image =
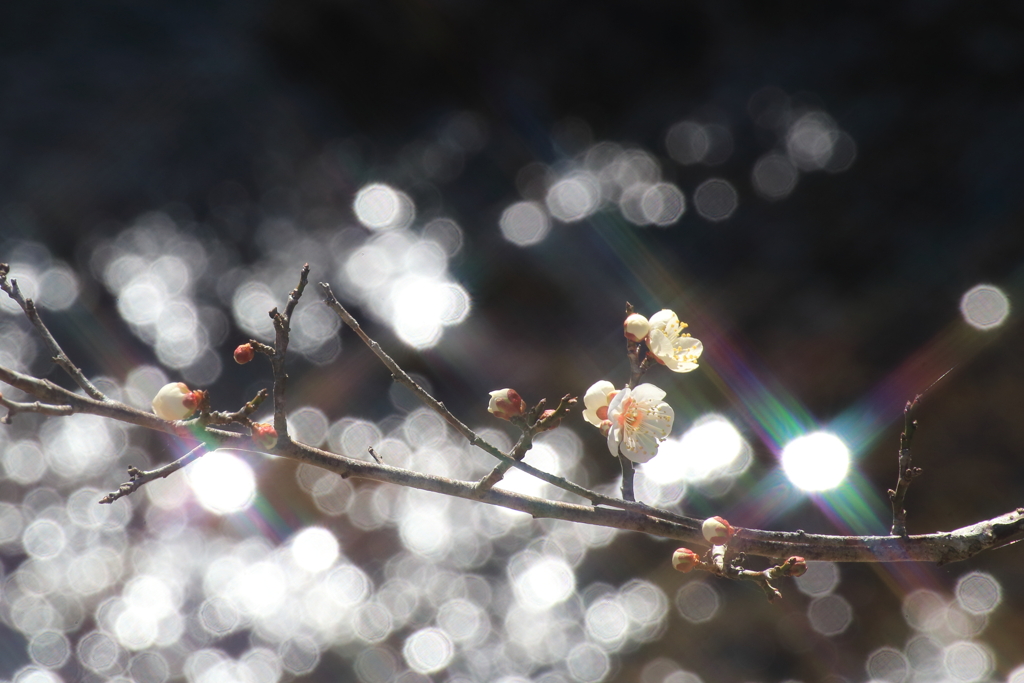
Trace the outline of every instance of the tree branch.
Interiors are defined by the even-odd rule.
[[[51,360],[65,370],[74,381],[81,388],[92,398],[99,401],[106,400],[106,396],[87,379],[84,374],[65,354],[42,320],[32,299],[26,299],[21,292],[15,279],[8,279],[10,269],[8,263],[0,263],[0,288],[13,300],[18,303],[45,343],[51,355]]]
[[[109,493],[98,502],[102,504],[110,504],[122,497],[129,495],[145,484],[160,478],[165,478],[206,454],[208,452],[202,444],[195,447],[179,459],[150,471],[142,471],[133,466],[128,466],[129,481],[120,485],[117,491]]]

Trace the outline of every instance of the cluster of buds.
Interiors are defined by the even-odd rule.
[[[697,361],[703,350],[702,343],[683,331],[687,327],[686,323],[680,321],[676,313],[668,309],[663,309],[648,319],[642,315],[635,313],[628,315],[623,324],[624,337],[631,342],[638,344],[642,342],[646,343],[649,356],[672,371],[680,373],[690,372],[698,367]]]
[[[195,411],[206,398],[206,392],[198,390],[194,391],[189,389],[185,383],[179,382],[166,384],[158,391],[151,404],[154,413],[162,419],[173,421],[186,419]]]

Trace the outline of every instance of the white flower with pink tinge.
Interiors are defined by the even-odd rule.
[[[608,409],[608,418],[611,423],[607,441],[610,452],[615,456],[621,454],[633,462],[642,463],[647,462],[657,454],[659,442],[665,440],[670,434],[674,418],[674,411],[663,399],[667,392],[651,384],[642,384],[632,389],[623,389],[614,396]]]
[[[657,361],[673,372],[683,373],[695,370],[698,366],[698,361],[703,349],[702,343],[683,331],[687,327],[686,323],[681,322],[673,311],[664,308],[649,319],[650,329],[647,339],[648,348]]]

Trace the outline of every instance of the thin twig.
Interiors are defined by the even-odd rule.
[[[275,330],[275,343],[274,352],[270,357],[273,372],[274,390],[274,426],[279,439],[288,440],[286,413],[286,389],[288,377],[285,368],[285,358],[289,342],[290,330],[290,322],[296,306],[307,284],[310,268],[307,262],[301,270],[299,282],[290,294],[283,314],[279,313],[276,307],[270,311],[269,315],[273,319]]]
[[[916,412],[924,395],[952,371],[952,368],[944,373],[922,392],[906,403],[904,411],[904,428],[900,438],[900,450],[898,456],[898,479],[896,488],[887,490],[891,502],[893,519],[891,534],[895,536],[907,536],[906,519],[907,514],[904,507],[906,494],[912,481],[922,474],[923,470],[912,465],[912,456],[911,445],[917,427]]]
[[[26,413],[30,412],[34,413],[38,413],[50,416],[65,416],[73,414],[74,410],[71,405],[57,405],[38,401],[31,403],[23,403],[10,400],[0,394],[0,405],[7,407],[8,413],[0,421],[5,424],[11,424],[13,416],[18,412]]]
[[[151,471],[143,471],[133,466],[128,466],[129,481],[120,485],[116,491],[109,493],[100,500],[99,504],[110,504],[122,497],[129,495],[145,484],[160,478],[164,478],[186,466],[204,455],[208,452],[202,444],[194,448],[180,458]]]
[[[577,402],[576,398],[566,394],[560,401],[558,406],[547,415],[543,416],[546,400],[542,399],[530,412],[526,423],[519,425],[522,431],[521,437],[507,456],[515,461],[522,461],[526,454],[532,446],[534,437],[542,432],[555,427]],[[509,460],[504,460],[494,467],[490,473],[480,480],[478,487],[483,490],[494,486],[501,481],[505,473],[515,465]]]
[[[50,352],[52,361],[65,370],[78,386],[94,399],[100,401],[106,400],[106,396],[86,378],[84,374],[65,354],[42,320],[32,299],[23,297],[16,279],[8,279],[10,269],[8,264],[0,262],[0,288],[20,306],[43,340]]]
[[[384,462],[382,457],[378,454],[376,452],[372,446],[368,446],[368,452],[375,462],[379,464],[383,464]]]

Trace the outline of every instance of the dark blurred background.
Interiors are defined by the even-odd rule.
[[[706,346],[703,367],[691,375],[655,378],[677,402],[678,427],[711,409],[729,416],[753,446],[750,480],[723,497],[695,493],[682,506],[694,515],[729,513],[738,525],[885,533],[884,492],[893,482],[903,403],[951,368],[922,404],[914,461],[926,470],[908,497],[911,533],[960,527],[1020,506],[1024,477],[1024,365],[1017,311],[1024,282],[1024,5],[1009,2],[779,3],[646,0],[630,3],[310,0],[99,2],[7,2],[0,10],[0,239],[10,250],[27,241],[43,244],[82,277],[80,305],[102,320],[117,318],[116,296],[100,284],[92,254],[147,212],[159,211],[208,248],[224,271],[272,262],[290,284],[304,259],[327,264],[311,279],[340,278],[316,245],[358,225],[352,200],[367,183],[387,183],[413,199],[418,227],[440,216],[458,223],[462,242],[447,267],[473,303],[465,324],[448,328],[437,346],[417,352],[355,300],[370,330],[469,424],[484,424],[486,391],[512,385],[530,400],[583,392],[594,380],[625,380],[618,325],[627,299],[647,314],[672,306]],[[807,597],[790,588],[782,606],[769,606],[751,586],[718,586],[729,600],[716,620],[696,625],[672,616],[661,638],[620,652],[606,680],[662,682],[646,665],[664,655],[708,681],[866,680],[865,658],[880,646],[903,648],[911,634],[900,601],[918,585],[949,591],[968,568],[988,572],[1002,583],[1002,603],[981,636],[993,665],[979,680],[1003,680],[1022,660],[1020,550],[1011,547],[947,569],[842,566],[844,594],[854,610],[853,625],[829,638],[807,626]],[[602,141],[641,151],[686,198],[686,212],[666,226],[636,226],[610,201],[579,220],[552,222],[549,234],[534,245],[516,245],[498,227],[505,208],[525,199],[543,204],[555,182],[588,165],[587,153]],[[786,429],[773,431],[762,418],[768,395],[801,425],[830,425],[850,443],[876,521],[843,524],[827,505],[802,498],[765,512],[754,475],[771,477]],[[347,337],[338,364],[322,366],[300,357],[292,370],[332,421],[349,413],[380,420],[395,408],[384,371]],[[683,577],[666,574],[667,545],[621,535],[577,568],[577,585],[645,576],[671,595]],[[1011,310],[1004,324],[980,331],[965,323],[959,306],[966,291],[985,282],[1004,292]],[[571,418],[583,442],[592,482],[613,482],[617,473],[596,432]],[[242,399],[264,380],[231,364],[215,386],[226,402]],[[715,178],[733,190],[724,212],[697,202],[697,189]],[[800,121],[824,124],[829,153],[822,159],[800,139]],[[67,341],[88,372],[113,374],[81,339]],[[122,331],[118,343],[140,362],[157,362],[150,345]],[[235,320],[214,347],[223,355],[250,334]],[[309,680],[331,680],[344,664],[326,659]],[[926,680],[927,667],[890,680]],[[348,238],[339,238],[330,257],[341,260]],[[314,240],[301,250],[289,248],[290,237]]]

